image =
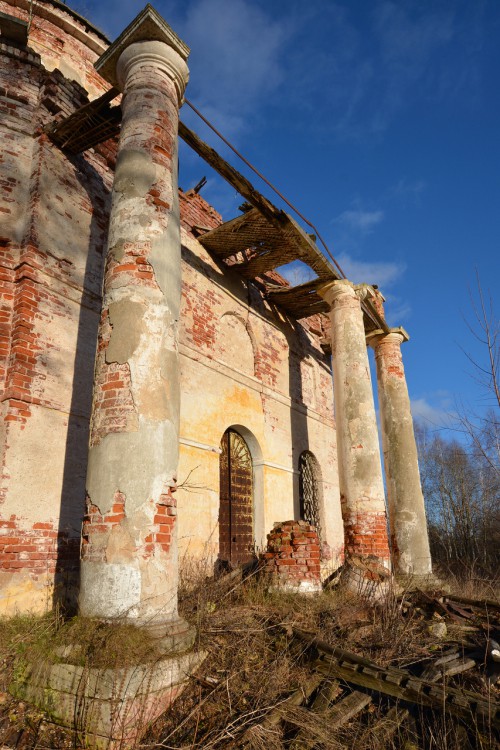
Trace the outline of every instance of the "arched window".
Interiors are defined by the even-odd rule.
[[[299,458],[299,491],[300,513],[301,520],[305,520],[316,528],[320,542],[322,537],[320,507],[320,494],[318,482],[319,476],[319,467],[313,454],[309,451],[304,451]]]
[[[253,529],[253,473],[252,460],[249,448],[241,435],[233,429],[229,429],[224,433],[221,443],[220,468],[219,550],[219,559],[230,565],[238,565],[252,560],[254,540]]]

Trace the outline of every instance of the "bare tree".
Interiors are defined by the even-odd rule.
[[[458,440],[445,440],[439,434],[430,435],[427,428],[420,426],[417,432],[423,487],[428,512],[431,544],[434,558],[455,573],[468,574],[479,566],[483,575],[496,577],[500,566],[500,385],[499,371],[500,351],[500,327],[491,296],[483,292],[478,273],[476,293],[471,293],[472,320],[465,322],[474,340],[479,343],[478,354],[471,355],[465,348],[461,349],[473,367],[473,376],[488,407],[480,411],[462,403],[458,404],[455,428],[463,436]]]
[[[473,444],[446,440],[436,433],[430,435],[427,428],[420,426],[417,430],[417,441],[419,448],[422,484],[426,502],[432,551],[434,560],[450,571],[459,575],[469,575],[472,569],[479,570],[482,576],[495,576],[500,565],[500,512],[498,500],[500,492],[500,476],[481,455],[476,452]]]
[[[473,338],[481,345],[479,358],[470,354],[465,348],[460,347],[473,367],[473,378],[477,383],[489,408],[481,414],[462,403],[458,405],[457,413],[458,429],[464,432],[473,445],[478,454],[482,456],[496,472],[500,474],[500,322],[495,313],[492,296],[484,293],[479,276],[476,270],[477,290],[475,294],[470,292],[472,316],[472,321],[464,320]]]
[[[500,409],[500,322],[497,318],[494,309],[492,294],[484,295],[478,272],[476,268],[477,291],[475,296],[470,290],[471,306],[474,318],[472,323],[466,319],[466,324],[473,337],[479,342],[484,353],[483,361],[478,360],[462,348],[462,350],[474,367],[476,379],[488,398]]]

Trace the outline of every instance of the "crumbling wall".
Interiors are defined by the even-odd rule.
[[[60,3],[54,3],[49,0],[37,0],[36,4],[26,0],[0,0],[0,12],[19,18],[29,24],[29,48],[38,56],[45,70],[50,71],[59,70],[67,80],[78,82],[88,93],[92,100],[107,90],[109,86],[96,72],[93,66],[95,61],[108,48],[108,41],[104,35],[68,7],[64,9]]]
[[[261,555],[262,570],[269,575],[271,587],[287,592],[312,594],[322,592],[320,573],[320,543],[315,527],[303,521],[293,521],[275,522],[271,531],[267,536],[267,551]]]

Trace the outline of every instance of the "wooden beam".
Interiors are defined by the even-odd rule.
[[[200,236],[199,240],[202,245],[220,258],[225,259],[250,248],[257,247],[263,243],[272,243],[273,239],[281,236],[281,230],[270,224],[265,216],[257,209],[253,208],[249,211],[228,221]]]
[[[470,721],[475,717],[496,728],[500,728],[500,707],[481,695],[425,681],[407,674],[402,678],[399,670],[366,667],[326,655],[314,663],[315,670],[328,677],[344,680],[350,684],[372,690],[419,705],[424,705],[441,711],[445,711]]]
[[[500,705],[479,694],[453,688],[446,685],[439,685],[413,676],[408,671],[391,667],[386,668],[346,650],[333,646],[305,631],[293,627],[293,635],[300,641],[320,652],[321,656],[313,665],[316,670],[327,677],[346,680],[350,684],[373,690],[410,702],[424,705],[441,710],[446,710],[453,714],[470,720],[474,715],[495,727],[500,728]]]
[[[282,308],[289,314],[298,319],[304,318],[319,313],[326,313],[330,310],[327,303],[317,292],[317,287],[322,284],[325,280],[315,279],[311,281],[295,287],[272,287],[268,286],[268,299],[273,303],[278,305]]]
[[[119,95],[119,91],[111,87],[105,94],[81,107],[63,120],[47,125],[46,131],[50,138],[61,148],[74,153],[79,153],[98,144],[119,133],[121,120],[121,107],[110,107],[110,102]]]
[[[283,212],[276,207],[253,187],[250,182],[219,155],[216,151],[203,141],[180,120],[179,125],[179,136],[222,177],[250,203],[262,213],[272,224],[277,224]]]

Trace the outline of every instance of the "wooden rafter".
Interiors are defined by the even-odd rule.
[[[80,153],[115,136],[120,132],[121,118],[121,110],[120,106],[112,107],[110,103],[120,93],[115,89],[111,89],[103,95],[80,108],[68,117],[52,124],[47,130],[49,137],[61,148],[71,153]]]
[[[275,206],[213,149],[183,123],[179,121],[179,136],[243,197],[252,207],[249,211],[199,236],[199,242],[222,261],[232,258],[231,267],[248,279],[258,278],[267,272],[299,259],[313,270],[318,278],[296,287],[267,286],[269,299],[297,319],[328,311],[328,306],[316,291],[320,285],[340,278],[338,272],[318,248],[315,242],[290,215]],[[121,107],[111,107],[111,102],[120,92],[111,88],[106,94],[82,107],[70,116],[51,125],[47,131],[52,140],[60,147],[72,153],[80,153],[118,134],[121,122]],[[377,312],[368,300],[363,305],[366,331],[378,328],[389,330],[387,323]]]

